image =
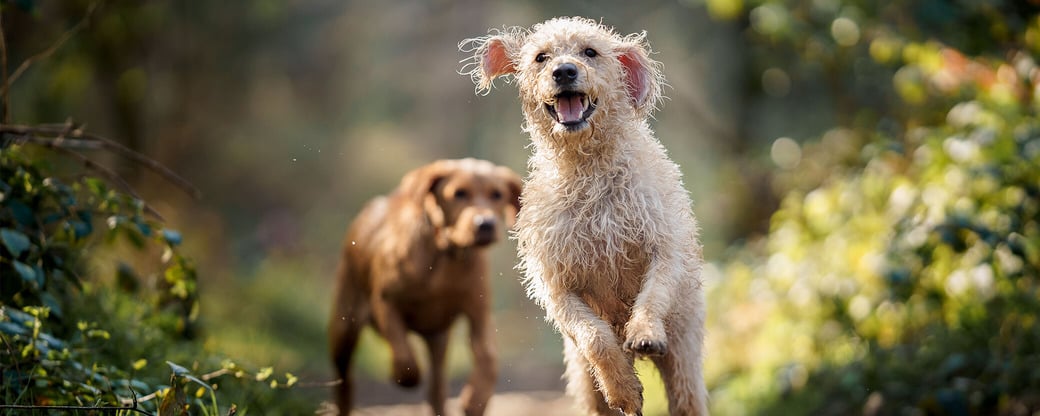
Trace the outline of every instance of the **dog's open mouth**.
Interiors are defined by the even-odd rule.
[[[596,102],[583,93],[572,91],[565,91],[555,96],[554,102],[546,103],[545,107],[554,120],[570,129],[576,129],[583,126],[596,107]]]

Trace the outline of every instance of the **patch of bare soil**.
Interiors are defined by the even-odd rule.
[[[510,392],[493,395],[485,414],[489,416],[561,416],[578,414],[571,400],[559,392],[541,391],[532,392]],[[364,407],[352,411],[351,416],[430,416],[432,412],[426,403],[415,403],[414,404],[384,405]],[[442,416],[463,416],[457,396],[448,400],[446,407],[447,414]],[[317,414],[323,416],[332,416],[338,414],[334,404],[325,402]]]

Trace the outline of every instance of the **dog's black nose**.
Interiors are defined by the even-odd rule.
[[[495,221],[493,217],[485,217],[477,220],[477,232],[482,233],[489,233],[494,231],[495,227]]]
[[[572,84],[577,80],[578,74],[578,68],[572,63],[564,63],[557,67],[552,74],[554,80],[557,84],[564,85]]]

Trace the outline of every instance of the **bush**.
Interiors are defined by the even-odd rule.
[[[205,350],[194,339],[199,314],[194,263],[180,253],[181,234],[148,217],[146,205],[140,200],[112,190],[103,180],[86,176],[66,182],[54,175],[44,157],[16,144],[0,150],[0,306],[0,369],[4,381],[0,387],[0,403],[41,408],[48,406],[127,407],[170,414],[188,404],[204,414],[227,413],[235,403],[268,409],[277,401],[271,389],[293,387],[298,380],[292,374],[276,377],[271,368],[250,371],[230,360]],[[222,404],[217,404],[215,392],[221,379],[233,381],[221,390]],[[141,275],[128,262],[139,262],[152,271]],[[98,258],[116,257],[117,266],[109,268]],[[137,253],[118,250],[123,245],[137,249]],[[102,270],[111,270],[112,276],[102,276]],[[282,408],[300,403],[281,403]],[[188,368],[174,363],[190,363]]]
[[[858,68],[874,65],[890,74],[890,84],[875,87],[890,92],[889,109],[855,118],[858,125],[834,129],[803,147],[802,164],[777,179],[789,190],[772,219],[770,233],[762,242],[735,249],[720,267],[721,278],[708,297],[715,298],[708,359],[713,363],[713,404],[722,414],[1028,414],[1040,410],[1040,292],[1040,123],[1035,115],[1040,106],[1040,70],[1028,52],[1009,48],[1000,58],[966,56],[956,49],[934,40],[915,41],[900,38],[874,22],[868,27],[869,13],[860,17],[864,33],[875,37]],[[1021,36],[1012,46],[1037,48],[1036,37]],[[1033,17],[1024,33],[1039,33],[1040,21]],[[1008,39],[993,39],[1001,48]]]

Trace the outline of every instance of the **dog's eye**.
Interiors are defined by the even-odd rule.
[[[501,200],[503,195],[500,191],[496,190],[495,190],[491,192],[490,196],[491,200],[496,201]]]
[[[587,48],[584,50],[584,54],[588,57],[595,57],[598,55],[597,51],[591,48]]]
[[[548,58],[547,54],[543,53],[539,53],[535,58],[535,61],[539,63],[545,62]]]
[[[457,199],[466,199],[468,196],[468,192],[463,189],[459,189],[454,192],[454,198]]]

